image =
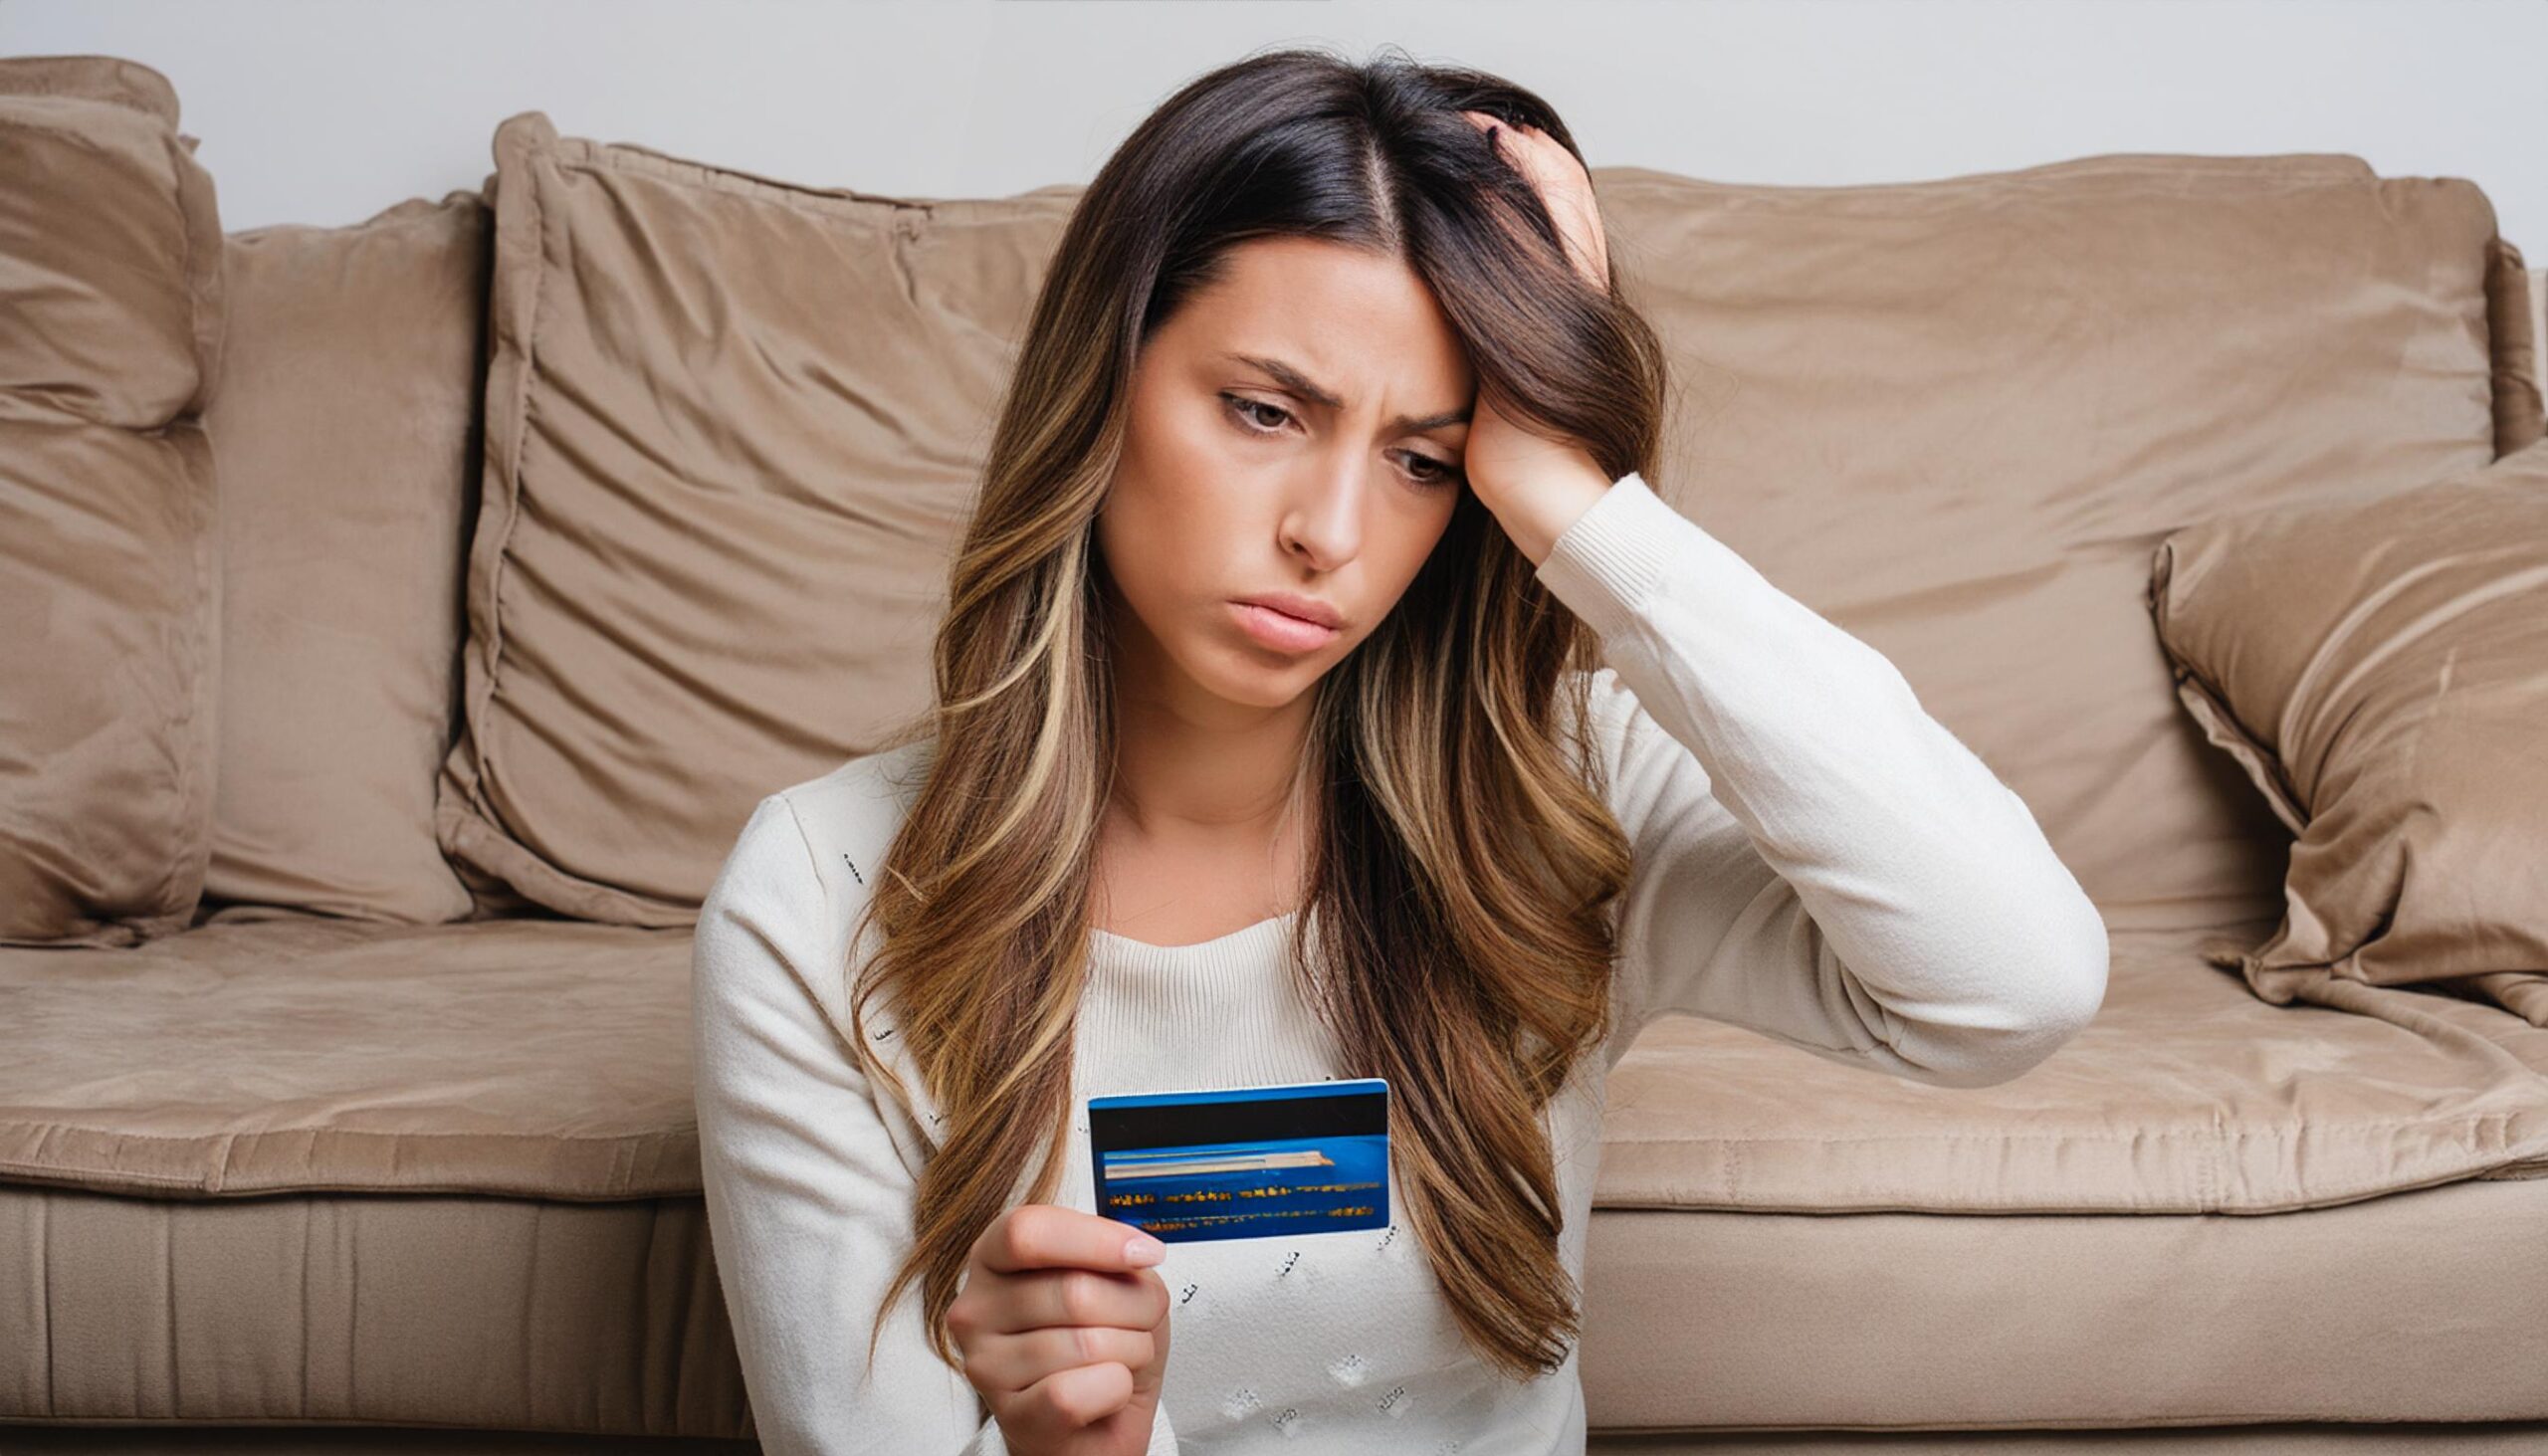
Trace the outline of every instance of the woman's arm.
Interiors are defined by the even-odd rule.
[[[703,906],[694,941],[693,1040],[696,1109],[712,1244],[760,1441],[768,1453],[912,1453],[916,1456],[1006,1456],[1008,1446],[971,1385],[928,1348],[915,1287],[907,1290],[881,1336],[872,1376],[865,1367],[869,1330],[887,1281],[912,1241],[916,1176],[892,1139],[845,1039],[845,928],[860,907],[836,905],[791,804],[775,793],[756,806]],[[1154,1421],[1151,1456],[1175,1456],[1176,1444],[1164,1407]]]
[[[1610,770],[1610,806],[1633,844],[1635,866],[1618,911],[1620,1023],[1605,1051],[1613,1065],[1651,1014],[1680,1010],[1741,1025],[1836,1061],[1871,1065],[1933,1086],[1975,1087],[2009,1080],[2033,1067],[2089,1021],[2104,997],[2108,948],[2103,919],[2049,845],[2025,803],[1920,704],[1887,658],[1782,591],[1632,474],[1618,480],[1560,534],[1535,574],[1598,634],[1607,666],[1595,675],[1592,743]]]

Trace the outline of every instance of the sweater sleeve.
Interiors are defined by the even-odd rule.
[[[2109,949],[2102,917],[2046,840],[2025,802],[1920,705],[1906,680],[1886,657],[1789,595],[1632,474],[1622,477],[1558,537],[1536,576],[1598,635],[1604,667],[1594,674],[1592,748],[1606,760],[1611,808],[1631,843],[1635,867],[1618,905],[1617,1027],[1604,1051],[1613,1066],[1650,1016],[1677,1010],[1740,1025],[1836,1062],[1871,1066],[1929,1085],[1972,1088],[2011,1080],[2042,1061],[2091,1019],[2104,998]]]
[[[929,1349],[916,1292],[907,1289],[879,1339],[872,1375],[866,1367],[869,1329],[893,1270],[912,1243],[916,1182],[845,1040],[846,929],[860,907],[835,905],[792,804],[775,793],[757,804],[701,908],[693,951],[694,1094],[712,1248],[761,1446],[771,1456],[866,1453],[918,1456],[1008,1456],[1001,1430],[969,1383]],[[1149,1456],[1176,1456],[1177,1444],[1164,1404],[1156,1415]]]

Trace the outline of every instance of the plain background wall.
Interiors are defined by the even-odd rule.
[[[1085,181],[1132,124],[1183,80],[1258,47],[1309,40],[1362,56],[1385,44],[1502,73],[1550,99],[1595,163],[1631,163],[1727,181],[1835,185],[2005,169],[2101,152],[2353,152],[2387,175],[2458,175],[2478,182],[2532,265],[2548,263],[2548,2],[2519,0],[0,0],[0,54],[106,53],[143,61],[172,78],[231,231],[276,222],[346,224],[404,199],[482,183],[496,123],[519,110],[545,110],[563,133],[626,142],[805,184],[924,196],[999,195],[1057,181]]]

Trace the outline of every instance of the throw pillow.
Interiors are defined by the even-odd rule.
[[[2345,1003],[2340,981],[2428,987],[2490,1000],[2548,1027],[2548,442],[2543,440],[2476,471],[2363,505],[2269,511],[2226,519],[2171,535],[2155,553],[2149,600],[2184,705],[2209,738],[2232,756],[2293,835],[2282,923],[2260,945],[2214,945],[2207,957],[2239,973],[2264,1000]]]
[[[927,646],[943,611],[947,566],[971,507],[996,405],[1038,285],[1078,189],[1053,186],[1006,199],[939,201],[797,186],[626,145],[563,137],[536,111],[512,116],[497,130],[486,470],[468,570],[462,731],[444,765],[437,811],[442,843],[475,892],[516,894],[572,918],[644,926],[687,926],[754,801],[872,748],[931,702]]]
[[[221,758],[206,902],[226,902],[211,920],[264,919],[269,907],[398,923],[439,923],[469,916],[473,901],[440,851],[434,827],[435,784],[456,716],[465,509],[476,490],[487,237],[486,203],[475,189],[409,199],[349,227],[268,226],[228,237],[229,322],[221,397],[205,417],[222,466],[225,603]]]
[[[200,419],[218,379],[223,320],[222,237],[212,176],[193,157],[196,138],[178,132],[179,103],[165,76],[140,64],[100,55],[0,59],[0,288],[8,322],[0,330],[0,943],[116,946],[185,928],[196,908],[209,857],[215,766],[219,592],[213,457]]]

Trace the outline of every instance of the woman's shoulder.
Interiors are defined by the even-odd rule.
[[[852,905],[865,898],[863,892],[918,795],[937,742],[934,735],[850,758],[822,774],[779,789],[769,796],[791,810],[822,877],[838,892],[831,897],[835,904]]]
[[[849,950],[848,936],[866,905],[886,852],[915,799],[933,740],[925,739],[854,757],[821,774],[769,792],[751,809],[702,910],[702,940],[757,947],[762,942],[807,966],[843,964]],[[840,1016],[842,988],[827,974],[814,974],[811,986],[828,1016]],[[729,922],[741,923],[744,935],[724,935]],[[748,954],[739,957],[748,970],[758,959]]]
[[[821,774],[773,791],[756,803],[704,905],[694,938],[694,1032],[704,1046],[738,1028],[767,1029],[792,1022],[804,1036],[837,1044],[843,1063],[834,1074],[845,1084],[868,1090],[867,1076],[846,1055],[856,1028],[850,1005],[858,959],[873,945],[873,927],[853,956],[849,936],[870,897],[868,887],[917,792],[930,747],[926,740],[849,759]],[[935,1117],[925,1097],[917,1113],[880,1085],[867,1092],[909,1167],[924,1159],[930,1142],[921,1130]],[[868,1048],[912,1088],[920,1085],[899,1040],[890,1006],[878,1004],[863,1019]]]

